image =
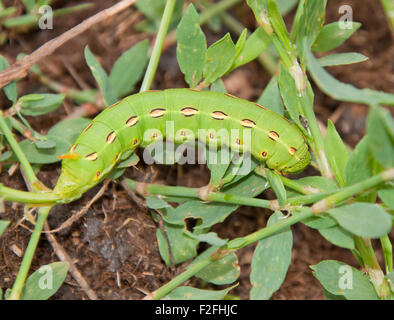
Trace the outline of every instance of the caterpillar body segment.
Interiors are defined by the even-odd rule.
[[[138,146],[145,147],[155,141],[166,138],[178,143],[197,138],[202,141],[219,146],[223,143],[221,133],[229,132],[227,143],[230,148],[244,152],[249,151],[259,162],[265,162],[268,167],[282,173],[295,173],[303,170],[311,160],[308,147],[300,130],[286,119],[272,111],[256,104],[227,94],[216,92],[200,92],[187,89],[169,89],[162,91],[151,91],[132,95],[109,107],[93,119],[77,139],[67,155],[62,159],[62,172],[54,191],[63,202],[68,202],[78,198],[86,191],[99,182],[115,167],[118,161],[131,154]],[[243,141],[245,129],[250,132],[250,141]],[[238,129],[239,135],[233,136],[229,133],[233,129]],[[174,127],[169,130],[169,124]]]

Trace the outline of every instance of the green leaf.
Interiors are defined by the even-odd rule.
[[[193,288],[194,287],[182,286],[177,288],[163,298],[162,300],[220,300],[224,298],[230,290],[237,286],[235,285],[228,288],[221,290],[213,291],[215,290],[209,290]]]
[[[332,66],[345,65],[359,63],[368,60],[368,57],[367,57],[362,54],[354,52],[350,52],[348,53],[344,53],[332,54],[318,59],[318,61],[321,67],[328,67]]]
[[[313,274],[320,282],[325,289],[332,294],[338,296],[343,296],[349,300],[377,300],[378,298],[374,289],[367,276],[360,271],[339,261],[331,260],[325,260],[316,265],[312,266]]]
[[[226,93],[227,91],[225,87],[224,82],[219,78],[213,83],[212,84],[210,88],[210,91],[221,92]]]
[[[278,78],[275,76],[273,76],[268,84],[265,88],[258,100],[257,103],[261,105],[274,111],[282,116],[284,115],[284,106],[281,97],[278,84]]]
[[[22,0],[23,4],[25,5],[26,9],[27,12],[31,12],[34,7],[36,3],[36,0]]]
[[[95,79],[98,84],[100,89],[103,96],[104,102],[107,107],[115,103],[117,100],[116,94],[113,88],[110,80],[105,71],[90,50],[87,45],[85,48],[85,59]]]
[[[274,292],[278,290],[282,284],[286,276],[288,268],[291,262],[293,239],[291,230],[288,228],[265,239],[259,241],[255,250],[252,261],[250,279],[252,286],[250,293],[250,298],[256,300],[266,300],[270,298]],[[277,211],[269,218],[267,226],[273,225],[279,222],[284,217],[282,213]]]
[[[237,280],[240,274],[240,268],[238,264],[237,254],[231,253],[223,258],[210,264],[197,273],[195,276],[205,281],[218,285],[230,284]],[[192,263],[188,265],[186,269],[190,269],[201,261],[204,260],[217,251],[219,247],[215,246],[208,249],[198,256]]]
[[[191,238],[199,241],[200,242],[205,242],[213,246],[222,246],[227,243],[227,240],[222,239],[218,237],[218,235],[214,232],[212,232],[200,234],[195,235],[188,231],[184,231],[185,235],[189,236]]]
[[[171,252],[173,259],[174,264],[178,264],[183,262],[196,256],[197,254],[197,249],[198,241],[187,236],[184,233],[185,228],[182,226],[174,225],[164,222],[164,228],[171,248]],[[170,253],[167,240],[163,233],[161,229],[157,229],[156,234],[158,242],[159,250],[161,256],[167,265],[168,267],[170,264]]]
[[[302,223],[306,225],[311,228],[318,229],[325,229],[333,227],[337,225],[337,224],[336,220],[330,217],[329,215],[325,214],[321,214],[317,216],[313,216],[302,221]]]
[[[65,94],[33,94],[31,95],[27,95],[20,98],[19,100],[21,103],[21,113],[26,116],[37,116],[45,114],[53,111],[57,109],[61,104],[64,100],[66,96]]]
[[[74,119],[64,120],[50,129],[46,137],[50,140],[56,143],[56,147],[49,149],[38,149],[34,143],[27,139],[20,142],[20,146],[26,155],[30,163],[44,164],[57,162],[60,161],[57,156],[67,153],[78,136],[86,126],[90,123],[90,119],[76,118]]]
[[[369,89],[359,89],[349,84],[341,82],[329,74],[325,69],[321,67],[319,62],[309,50],[305,53],[307,57],[306,61],[308,70],[317,86],[326,94],[334,99],[342,101],[353,102],[375,105],[380,104],[394,105],[394,94],[392,94],[380,91],[376,91]]]
[[[132,153],[131,155],[117,164],[116,166],[118,169],[122,169],[127,168],[132,166],[136,166],[139,163],[140,159],[135,153]]]
[[[320,1],[303,1],[304,6],[302,15],[299,21],[296,44],[297,42],[297,48],[299,53],[300,59],[303,64],[305,63],[307,53],[315,41],[321,30],[324,22],[326,4],[328,0],[324,0]]]
[[[284,103],[289,114],[291,118],[298,126],[303,132],[306,136],[308,134],[305,129],[302,125],[300,121],[300,115],[302,118],[303,112],[301,102],[298,96],[298,91],[296,87],[294,79],[289,72],[285,69],[282,64],[280,67],[280,72],[278,81],[281,95]]]
[[[353,250],[355,249],[355,242],[353,237],[350,233],[338,226],[334,226],[329,228],[319,229],[320,234],[327,240],[337,246],[348,249]]]
[[[371,108],[367,121],[367,139],[370,151],[375,160],[382,166],[387,169],[393,167],[394,167],[394,138],[391,134],[390,130],[393,130],[394,126],[394,122],[392,117],[390,113],[382,108],[376,108]]]
[[[188,218],[202,219],[202,223],[193,228],[196,231],[200,231],[217,223],[223,222],[225,218],[239,207],[239,206],[231,204],[215,203],[202,203],[201,201],[188,201],[174,209],[166,210],[166,215],[163,216],[163,219],[170,224],[184,225],[184,220]],[[268,185],[265,179],[253,173],[250,175],[240,180],[229,187],[223,188],[223,192],[240,196],[248,196],[253,197],[259,194],[268,188]]]
[[[210,179],[209,183],[214,187],[220,186],[222,178],[224,177],[230,165],[231,160],[233,155],[228,148],[222,148],[218,150],[208,150],[209,155],[207,157],[207,165],[210,171]],[[224,162],[220,160],[225,159]]]
[[[0,220],[0,237],[8,227],[10,223],[10,221],[2,220]]]
[[[342,227],[348,231],[358,236],[368,238],[378,238],[385,235],[391,230],[392,224],[392,220],[389,214],[378,205],[369,203],[353,203],[355,204],[346,205],[336,208],[328,210],[328,212],[339,224]]]
[[[373,157],[369,150],[369,144],[365,136],[358,144],[349,157],[349,158],[345,167],[345,183],[347,187],[358,182],[365,180],[373,175],[374,161]]]
[[[336,48],[346,41],[349,37],[361,27],[361,23],[355,22],[352,23],[353,27],[350,29],[346,28],[341,28],[341,22],[334,22],[324,26],[319,33],[312,47],[312,51],[322,52],[331,50]]]
[[[205,83],[208,84],[213,82],[225,74],[230,68],[233,64],[236,52],[235,46],[233,42],[229,33],[227,33],[224,37],[216,42],[210,46],[206,52],[206,60],[205,65],[203,70],[203,74],[205,79]]]
[[[389,188],[385,189],[382,189],[378,191],[378,195],[379,197],[383,202],[385,204],[391,209],[394,210],[394,188]]]
[[[149,41],[145,39],[132,47],[126,51],[118,58],[113,67],[110,74],[109,79],[112,87],[116,94],[117,98],[120,98],[124,96],[134,90],[135,84],[139,81],[147,63],[148,57]]]
[[[28,278],[25,285],[21,296],[21,300],[46,300],[50,298],[60,288],[66,277],[69,267],[68,263],[64,262],[56,262],[41,267],[31,275]]]
[[[328,120],[327,133],[324,143],[324,147],[328,161],[329,165],[335,176],[340,186],[344,187],[345,181],[345,168],[348,158],[348,153],[346,147],[343,142],[341,138],[337,132],[335,127],[331,120]]]
[[[287,197],[286,192],[286,190],[280,177],[275,171],[270,170],[266,170],[267,178],[267,180],[275,193],[277,197],[280,206],[284,206]]]
[[[146,196],[145,198],[147,206],[152,209],[158,209],[167,208],[171,208],[171,206],[165,201],[155,196]]]
[[[206,41],[205,36],[201,29],[199,24],[200,18],[192,3],[190,4],[180,22],[177,29],[177,58],[180,69],[185,76],[185,81],[193,88],[198,84],[202,77],[204,67],[206,58]]]
[[[241,51],[236,53],[236,57],[232,66],[231,67],[230,71],[235,69],[257,58],[263,51],[267,49],[271,41],[271,39],[266,33],[262,27],[258,27],[246,40],[243,46]],[[240,46],[239,42],[240,38],[237,43],[239,49]]]
[[[17,95],[17,90],[16,81],[13,81],[11,82],[3,88],[2,88],[4,92],[8,99],[12,101],[14,103],[16,102],[18,94]],[[8,61],[1,55],[0,56],[0,71],[1,71],[7,68],[9,65]]]
[[[44,139],[46,140],[40,140],[34,141],[35,146],[39,149],[51,149],[55,147],[56,146],[56,142],[52,140],[48,139]]]
[[[302,178],[296,180],[298,184],[299,184],[307,188],[315,193],[326,192],[330,192],[335,190],[338,189],[338,188],[336,184],[333,180],[320,176],[311,176]],[[288,190],[288,198],[299,195],[301,194],[291,190]]]

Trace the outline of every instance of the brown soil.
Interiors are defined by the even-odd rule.
[[[182,265],[170,271],[162,261],[159,254],[155,236],[156,224],[143,206],[131,200],[119,186],[110,185],[103,197],[92,206],[84,217],[55,235],[58,242],[64,248],[91,288],[100,299],[142,299],[146,293],[156,289],[182,271]],[[342,81],[351,83],[355,86],[394,92],[393,61],[394,51],[393,36],[378,0],[348,1],[331,0],[328,5],[327,22],[339,20],[338,7],[344,3],[352,5],[355,20],[364,24],[358,32],[335,52],[360,52],[371,58],[366,62],[352,66],[330,68],[330,72]],[[40,68],[47,76],[71,87],[96,86],[83,58],[83,48],[88,45],[108,72],[116,59],[123,51],[147,36],[134,30],[132,24],[142,18],[134,9],[130,9],[100,24],[64,45],[53,54],[40,63]],[[273,299],[323,299],[320,283],[312,276],[309,266],[325,259],[334,259],[358,266],[350,251],[332,245],[320,236],[318,232],[299,224],[293,228],[294,241],[293,260],[284,284],[274,295]],[[1,238],[0,287],[4,289],[11,287],[21,262],[21,255],[28,242],[32,225],[25,221],[21,222],[23,215],[23,205],[7,203],[5,212],[0,214],[1,219],[12,220],[11,226]],[[324,124],[331,117],[347,143],[354,146],[364,134],[365,120],[368,111],[367,106],[335,101],[315,89],[317,115]],[[112,0],[95,1],[94,9],[55,20],[54,29],[49,31],[37,31],[25,34],[11,33],[9,42],[0,48],[0,53],[13,62],[19,52],[29,52],[100,10],[117,2]],[[208,172],[205,167],[193,166],[183,168],[158,166],[146,167],[141,165],[138,169],[130,169],[125,173],[130,177],[174,185],[201,186],[208,181]],[[256,99],[269,80],[269,76],[256,61],[232,73],[225,80],[229,92],[247,99]],[[232,238],[242,236],[265,226],[269,212],[261,209],[242,207],[214,229],[222,238]],[[153,88],[185,87],[185,83],[177,65],[175,51],[173,46],[163,54]],[[52,210],[49,220],[50,227],[55,228],[84,206],[100,190],[100,185],[86,193],[82,199],[71,204],[57,206]],[[250,266],[254,245],[238,251],[241,273],[239,286],[232,293],[243,299],[248,299]],[[48,115],[28,119],[34,128],[42,133],[66,116],[67,112],[77,106],[68,100],[62,108]],[[87,299],[87,294],[69,274],[64,284],[52,299]],[[43,235],[33,261],[32,270],[58,260],[49,242]],[[47,91],[33,75],[19,81],[19,95]],[[39,178],[49,186],[53,186],[59,174],[59,165],[49,165],[40,170]],[[17,171],[11,178],[4,169],[0,178],[3,184],[22,190],[26,190],[21,175]],[[249,27],[253,27],[253,17],[244,5],[232,9],[232,14]],[[79,1],[54,1],[55,7],[71,6]],[[205,28],[209,41],[213,41],[220,36]],[[3,95],[0,98],[2,109],[9,107]],[[267,192],[263,196],[272,199],[272,194]],[[190,284],[198,285],[197,280],[192,280]],[[77,74],[79,78],[72,78],[71,73]],[[311,169],[305,174],[315,174]]]

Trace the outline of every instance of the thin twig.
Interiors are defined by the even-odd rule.
[[[89,299],[94,300],[99,300],[99,299],[95,292],[92,290],[83,276],[75,265],[73,261],[62,246],[58,243],[54,235],[50,234],[50,230],[47,221],[45,225],[46,236],[52,247],[57,256],[60,260],[69,264],[69,271],[74,278],[78,283],[83,290],[85,292]]]
[[[49,231],[44,231],[44,233],[54,233],[62,231],[64,229],[69,227],[76,221],[86,214],[89,209],[93,204],[95,202],[103,195],[107,188],[109,183],[112,181],[108,179],[104,182],[104,183],[102,187],[99,191],[82,209],[82,210],[77,213],[78,214],[73,215],[68,219],[59,227],[55,229],[53,229]]]
[[[68,41],[84,32],[95,24],[107,19],[130,6],[134,4],[137,0],[124,0],[104,10],[85,20],[81,23],[55,38],[47,42],[32,53],[21,60],[16,62],[12,65],[0,73],[0,89],[15,79],[16,79],[25,77],[29,69],[35,64],[43,58],[53,53],[58,48]]]

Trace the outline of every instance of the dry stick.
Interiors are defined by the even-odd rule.
[[[59,232],[64,229],[71,226],[75,221],[79,220],[82,216],[86,214],[89,209],[93,204],[95,202],[103,195],[107,188],[109,183],[112,181],[108,179],[107,179],[97,194],[83,207],[81,211],[80,211],[76,214],[72,216],[68,219],[59,227],[48,231],[44,231],[43,233],[54,233]]]
[[[85,20],[81,23],[59,36],[47,42],[25,58],[15,63],[0,73],[0,89],[17,78],[22,78],[26,76],[28,71],[32,66],[43,58],[53,53],[58,48],[66,42],[77,36],[85,31],[95,24],[96,24],[112,16],[134,4],[138,0],[124,0],[104,10]]]
[[[86,294],[90,300],[99,300],[95,292],[92,290],[83,276],[75,265],[71,258],[67,253],[63,247],[58,243],[54,235],[50,234],[50,230],[47,221],[45,224],[45,231],[47,231],[46,236],[48,240],[51,244],[55,253],[60,260],[69,264],[69,270],[72,275]]]

